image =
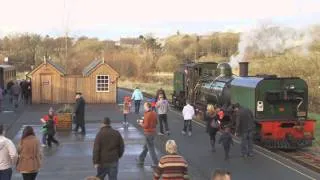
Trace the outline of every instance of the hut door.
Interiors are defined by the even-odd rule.
[[[52,103],[52,76],[50,75],[43,75],[39,76],[41,77],[41,103]]]

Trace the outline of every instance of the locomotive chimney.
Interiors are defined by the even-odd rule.
[[[239,76],[242,77],[247,77],[248,75],[248,66],[249,62],[239,62]]]

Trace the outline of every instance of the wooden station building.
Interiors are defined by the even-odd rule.
[[[87,103],[116,103],[117,95],[117,81],[120,75],[116,71],[102,60],[95,60],[84,69],[81,75],[77,75],[67,74],[64,68],[55,63],[50,60],[43,60],[45,61],[28,74],[28,77],[30,77],[32,82],[32,103],[38,104],[43,103],[49,104],[68,103],[75,103],[75,96],[76,92],[81,92]]]

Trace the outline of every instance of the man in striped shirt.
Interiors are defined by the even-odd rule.
[[[168,154],[162,157],[161,158],[158,165],[158,168],[155,169],[154,174],[154,180],[159,180],[161,176],[163,180],[184,180],[189,179],[188,176],[188,165],[185,159],[181,156],[177,154],[177,146],[174,140],[168,140],[166,144],[166,150]]]

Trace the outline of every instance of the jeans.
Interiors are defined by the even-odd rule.
[[[13,103],[15,108],[17,108],[19,104],[19,95],[13,95]]]
[[[26,94],[23,94],[24,103],[27,104],[31,104],[31,99],[29,94],[25,93]]]
[[[10,169],[0,170],[0,180],[11,180],[12,174],[12,168],[8,168]]]
[[[43,133],[42,136],[42,144],[48,144],[46,143],[47,139],[47,133]]]
[[[213,149],[215,146],[216,138],[216,134],[218,130],[219,129],[211,129],[210,131],[209,129],[210,143]]]
[[[118,168],[118,162],[113,162],[115,163],[109,163],[101,165],[97,168],[97,176],[95,176],[101,179],[99,180],[104,180],[105,176],[108,175],[108,180],[117,180]]]
[[[252,155],[253,153],[253,132],[250,130],[249,130],[245,132],[241,135],[241,151],[242,155]]]
[[[225,155],[225,159],[229,159],[230,145],[225,145],[223,146]]]
[[[145,159],[148,152],[149,150],[149,153],[153,162],[153,165],[158,165],[158,159],[155,152],[155,148],[154,143],[155,135],[145,135],[146,140],[145,145],[144,144],[143,150],[139,156],[139,158],[140,162],[144,162]]]
[[[135,106],[135,113],[138,114],[139,113],[141,100],[134,100]]]
[[[24,180],[36,180],[37,172],[35,173],[22,173],[23,179]]]
[[[127,120],[127,114],[124,114],[124,121],[126,124]]]
[[[192,132],[192,120],[184,120],[184,126],[183,131],[186,132],[188,128],[189,132]]]
[[[169,131],[167,119],[167,114],[159,114],[160,128],[160,133],[164,133],[163,128],[163,123],[165,127],[165,131]]]

